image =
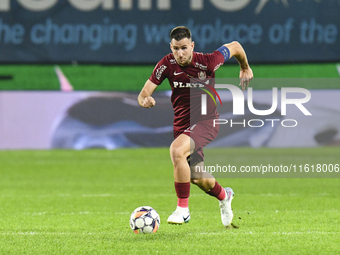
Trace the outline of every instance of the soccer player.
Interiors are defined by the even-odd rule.
[[[196,166],[202,167],[204,163],[203,147],[216,138],[218,131],[218,125],[213,127],[213,119],[218,118],[218,113],[215,105],[212,100],[208,100],[207,108],[211,109],[207,115],[201,115],[201,110],[200,106],[196,109],[190,109],[191,91],[199,85],[191,83],[191,78],[202,82],[202,84],[209,84],[210,87],[215,85],[208,82],[215,77],[215,71],[226,61],[232,57],[236,58],[240,66],[240,85],[244,91],[253,77],[252,69],[249,66],[245,51],[241,45],[236,41],[223,45],[211,54],[204,54],[195,52],[190,30],[186,27],[180,26],[173,29],[170,34],[170,47],[172,52],[161,59],[155,67],[151,76],[146,82],[138,97],[138,102],[140,106],[147,108],[153,107],[156,103],[152,95],[156,88],[162,83],[166,77],[169,81],[172,91],[171,101],[174,109],[174,122],[173,126],[174,140],[170,147],[170,154],[173,165],[174,173],[175,188],[178,199],[177,202],[177,209],[169,217],[167,221],[172,224],[181,224],[190,221],[190,214],[188,206],[188,200],[190,192],[190,182],[196,185],[205,192],[210,195],[216,197],[219,201],[222,222],[224,226],[228,226],[232,223],[233,213],[231,207],[231,202],[235,192],[230,188],[222,188],[212,175],[206,172],[196,172]]]

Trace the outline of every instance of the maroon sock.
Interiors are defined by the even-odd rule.
[[[188,201],[190,193],[190,182],[185,183],[181,183],[175,182],[175,188],[177,195],[178,199],[177,206],[185,208],[188,207]]]
[[[215,185],[210,191],[206,192],[208,194],[215,197],[219,200],[223,200],[226,196],[226,192],[225,191],[217,181],[215,181]]]

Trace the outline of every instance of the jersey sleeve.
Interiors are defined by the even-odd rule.
[[[153,71],[151,76],[150,76],[149,80],[153,82],[154,84],[159,85],[162,83],[165,78],[167,78],[169,69],[169,64],[165,56],[164,58],[159,61],[156,65]]]
[[[220,66],[224,64],[225,60],[224,56],[223,55],[220,51],[216,50],[212,53],[208,54],[206,54],[207,60],[207,67],[211,72],[215,72]]]

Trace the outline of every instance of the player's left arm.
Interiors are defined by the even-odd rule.
[[[239,42],[235,41],[232,42],[227,44],[222,45],[228,48],[230,55],[229,53],[229,58],[234,57],[236,58],[239,63],[240,67],[240,76],[239,74],[240,82],[240,86],[242,86],[242,90],[245,90],[246,87],[248,87],[249,83],[253,78],[253,72],[249,65],[247,57],[245,52],[242,46]]]

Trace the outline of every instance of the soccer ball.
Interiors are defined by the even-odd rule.
[[[143,206],[136,208],[132,213],[130,219],[130,226],[132,229],[136,234],[143,233],[154,233],[158,230],[160,223],[160,219],[159,215],[156,210],[149,206]]]

